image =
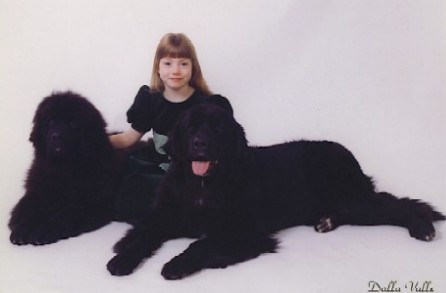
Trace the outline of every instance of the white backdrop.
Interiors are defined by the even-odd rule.
[[[2,259],[0,266],[0,292],[97,292],[143,291],[156,285],[159,293],[173,289],[244,292],[248,288],[271,290],[290,288],[290,292],[366,292],[369,279],[378,274],[383,282],[396,278],[402,284],[415,278],[432,281],[438,291],[446,290],[446,283],[439,275],[446,270],[446,230],[443,224],[438,225],[440,232],[437,240],[430,244],[418,243],[408,238],[406,232],[387,227],[358,229],[346,227],[322,238],[305,229],[292,229],[283,233],[283,251],[224,271],[207,272],[194,277],[189,287],[162,281],[158,275],[161,264],[186,246],[181,240],[160,252],[165,258],[148,262],[135,276],[119,279],[108,276],[103,268],[111,253],[110,248],[128,226],[114,224],[93,233],[46,247],[15,247],[9,244],[6,225],[9,210],[23,193],[22,181],[32,158],[32,147],[27,141],[34,110],[42,98],[55,90],[74,90],[89,98],[100,109],[112,130],[127,129],[125,113],[140,85],[149,83],[154,52],[160,38],[167,32],[182,32],[188,35],[195,45],[205,78],[213,91],[229,98],[235,109],[236,117],[245,128],[250,143],[261,145],[302,138],[335,140],[344,144],[356,155],[366,173],[374,177],[379,188],[399,195],[423,198],[446,212],[446,9],[444,1],[420,0],[346,0],[342,1],[278,0],[172,1],[150,0],[0,0],[0,134],[0,169],[0,255]],[[398,251],[393,268],[369,268],[359,261],[385,263],[392,248]],[[327,241],[339,246],[329,257],[323,253],[310,258],[305,250],[317,248],[326,249]],[[307,262],[321,265],[314,271],[305,271],[309,263],[299,263],[302,258]],[[378,254],[366,260],[371,248],[376,245]],[[428,268],[418,265],[427,258],[434,265]],[[383,237],[394,237],[398,240],[383,244]],[[89,284],[79,283],[80,278],[87,278]],[[319,282],[326,268],[325,283]],[[345,263],[345,255],[350,255],[349,264]]]

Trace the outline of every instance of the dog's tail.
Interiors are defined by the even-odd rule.
[[[446,220],[446,216],[442,214],[443,213],[437,211],[433,209],[432,208],[433,221],[441,221]]]
[[[446,216],[441,213],[437,211],[433,210],[433,217],[434,221],[446,220]]]
[[[382,211],[386,211],[395,218],[402,218],[409,215],[418,217],[426,221],[434,222],[437,221],[446,220],[446,216],[440,212],[435,209],[431,204],[422,201],[418,199],[412,199],[407,197],[399,198],[387,192],[378,192],[373,195],[371,201],[373,206],[378,207],[378,209]]]
[[[442,213],[438,211],[431,205],[418,199],[412,199],[407,197],[399,198],[387,192],[380,192],[375,194],[375,199],[380,202],[384,204],[388,203],[390,206],[394,206],[400,208],[404,211],[411,212],[419,216],[432,222],[437,221],[446,220],[446,216],[442,214]]]

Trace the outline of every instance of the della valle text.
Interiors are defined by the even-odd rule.
[[[368,286],[368,292],[435,292],[433,285],[431,281],[409,281],[403,284],[400,284],[396,281],[392,281],[385,283],[383,282],[369,281]]]

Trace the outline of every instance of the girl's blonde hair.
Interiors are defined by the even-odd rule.
[[[163,92],[165,88],[163,83],[159,75],[159,64],[161,59],[166,57],[175,58],[187,58],[192,60],[192,76],[188,84],[195,89],[200,91],[207,95],[211,95],[212,93],[209,89],[205,80],[202,74],[201,68],[199,64],[194,46],[188,37],[181,33],[168,33],[162,37],[156,51],[153,65],[151,82],[150,86],[152,91]]]

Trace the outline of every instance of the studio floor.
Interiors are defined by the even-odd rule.
[[[310,227],[298,227],[285,230],[277,234],[281,242],[278,253],[264,255],[256,259],[224,269],[207,270],[180,281],[165,281],[160,274],[162,265],[186,248],[192,239],[180,239],[167,242],[155,256],[145,262],[134,274],[124,277],[112,277],[105,268],[107,261],[113,256],[112,246],[125,232],[131,226],[120,223],[113,223],[99,230],[46,246],[14,246],[9,241],[9,231],[6,226],[10,210],[23,191],[20,182],[23,175],[17,174],[13,179],[0,187],[3,198],[0,207],[0,292],[10,293],[39,292],[135,292],[266,292],[350,292],[354,293],[371,292],[380,286],[384,288],[400,288],[402,292],[415,292],[415,286],[439,292],[446,291],[446,280],[443,275],[446,270],[446,224],[440,223],[436,224],[437,236],[433,242],[427,243],[410,238],[407,230],[396,227],[341,227],[334,231],[326,234],[318,234]]]

